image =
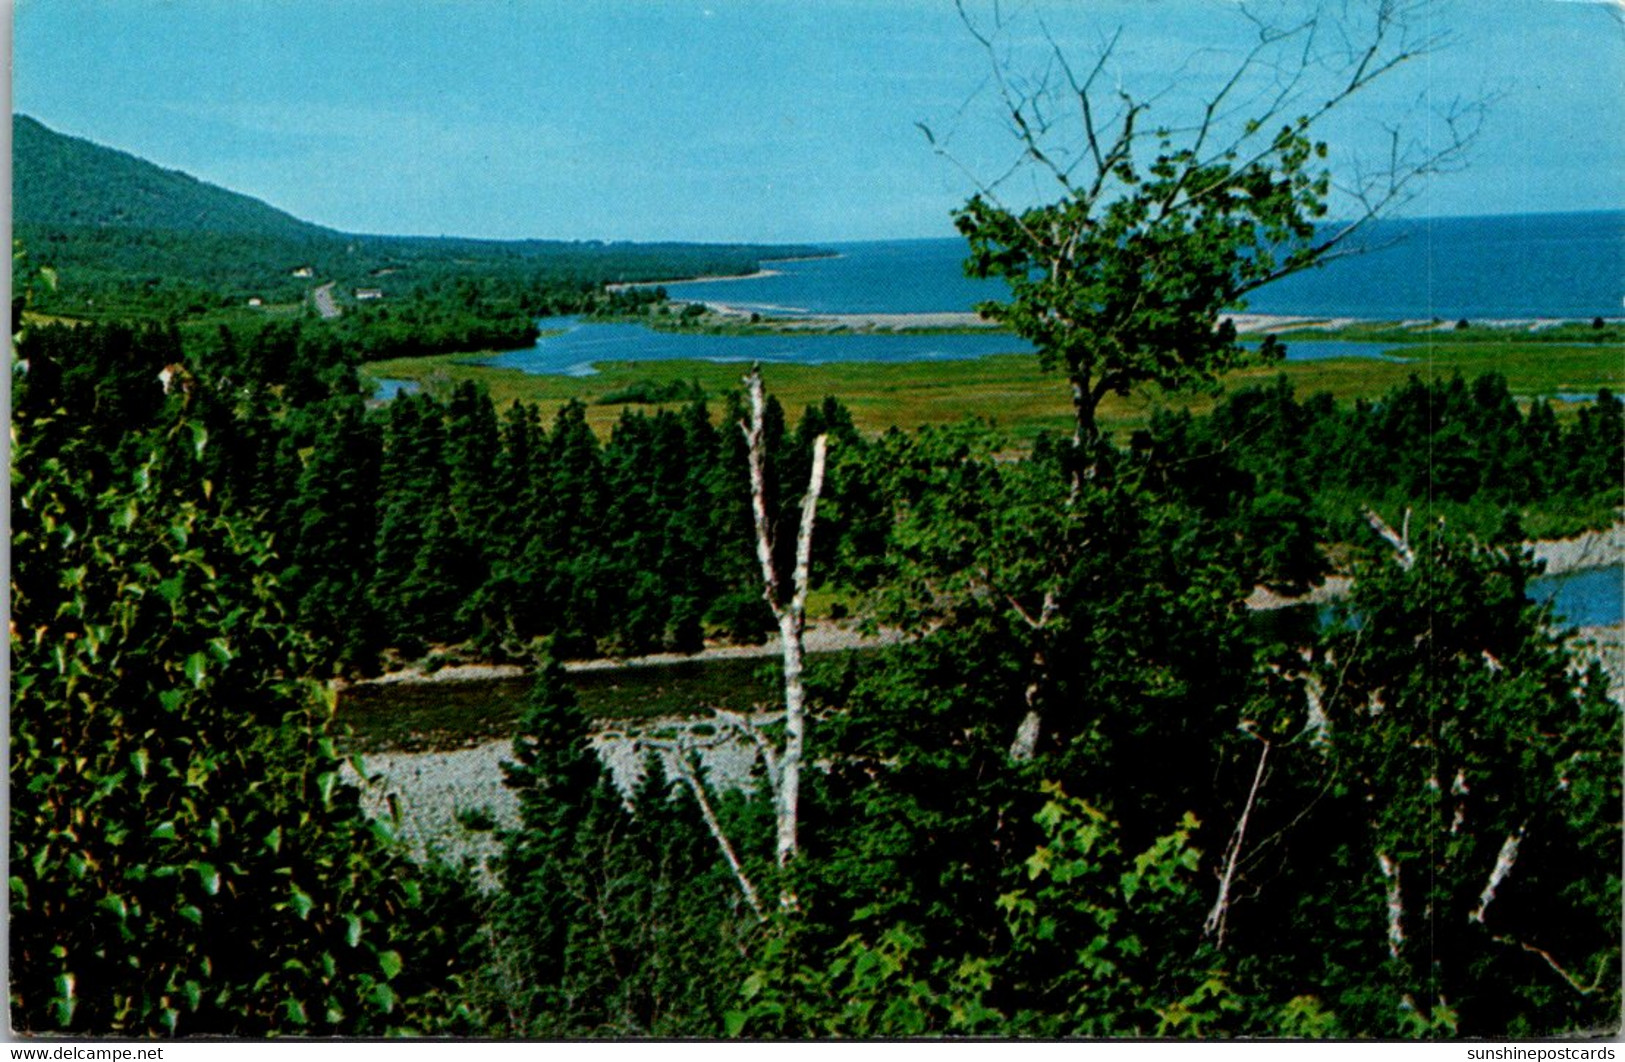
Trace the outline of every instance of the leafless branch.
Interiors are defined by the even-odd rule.
[[[707,827],[719,847],[747,902],[759,919],[765,920],[766,916],[757,892],[742,864],[733,845],[720,823],[714,811],[705,784],[699,777],[688,752],[684,750],[671,757],[678,775],[692,793]]]
[[[741,714],[719,708],[712,708],[713,716],[731,731],[743,737],[754,745],[762,757],[770,788],[776,792],[781,784],[780,780],[778,754],[773,744],[759,726]]]
[[[1600,989],[1607,966],[1606,956],[1599,958],[1597,971],[1590,985],[1583,984],[1563,967],[1549,951],[1503,935],[1492,938],[1500,943],[1516,946],[1543,959],[1549,967],[1577,992],[1583,995],[1589,995]]]
[[[1246,801],[1227,849],[1216,900],[1204,923],[1204,934],[1215,936],[1217,947],[1222,949],[1225,940],[1227,918],[1231,902],[1231,892],[1243,846],[1248,822],[1264,777],[1267,759],[1272,743],[1259,735],[1250,725],[1244,729],[1262,743],[1254,778]]]
[[[1487,908],[1495,898],[1497,890],[1510,873],[1517,858],[1524,830],[1521,826],[1517,833],[1508,835],[1498,853],[1496,861],[1485,887],[1481,893],[1478,907],[1469,914],[1469,920],[1482,924],[1485,920]]]
[[[1377,856],[1380,868],[1387,883],[1387,907],[1388,929],[1387,933],[1390,956],[1397,959],[1405,938],[1403,926],[1405,912],[1400,879],[1400,867],[1386,852],[1378,851]]]
[[[1401,532],[1395,532],[1381,517],[1375,510],[1368,507],[1361,511],[1374,531],[1394,548],[1398,562],[1402,568],[1409,570],[1414,566],[1416,558],[1409,539],[1409,529],[1412,512],[1406,508]]]

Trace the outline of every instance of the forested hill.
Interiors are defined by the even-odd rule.
[[[208,232],[246,233],[280,237],[337,237],[339,233],[298,219],[259,200],[206,183],[180,171],[164,169],[139,157],[54,131],[29,116],[13,114],[13,223],[59,226],[111,226]]]
[[[13,115],[13,231],[35,264],[54,268],[61,282],[35,300],[35,310],[83,319],[189,319],[254,304],[299,306],[315,287],[332,281],[342,307],[352,310],[356,288],[374,290],[390,306],[420,305],[458,284],[473,285],[480,301],[500,305],[502,317],[588,309],[606,283],[753,273],[762,259],[821,253],[806,246],[583,242],[540,239],[505,241],[458,238],[358,235],[310,224],[265,203],[125,153],[53,131],[29,116]]]

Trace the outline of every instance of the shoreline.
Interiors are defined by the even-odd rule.
[[[1617,565],[1625,560],[1625,521],[1603,530],[1584,532],[1566,539],[1528,541],[1521,544],[1544,566],[1543,576],[1560,576],[1599,567]],[[1264,611],[1301,605],[1323,605],[1347,595],[1353,580],[1347,575],[1333,574],[1307,593],[1296,597],[1287,597],[1261,586],[1256,588],[1246,601],[1249,608]],[[1610,630],[1625,628],[1625,621],[1597,628]]]
[[[782,271],[767,269],[759,269],[755,273],[735,275],[705,275],[678,279],[606,283],[603,290],[610,292],[618,292],[637,288],[672,287],[686,284],[728,282],[761,279],[782,275]]]
[[[494,831],[468,829],[462,815],[483,811],[499,827],[514,829],[520,825],[518,793],[504,784],[503,764],[514,757],[512,738],[500,738],[467,747],[417,751],[383,750],[360,754],[342,766],[344,780],[361,788],[363,805],[374,815],[386,818],[399,808],[400,835],[421,858],[434,851],[472,858],[483,884],[495,889],[497,882],[486,861],[502,851]],[[594,720],[588,743],[621,792],[631,795],[642,776],[645,749],[638,734],[710,724],[705,717],[652,719],[631,727],[621,720]],[[1576,628],[1570,643],[1580,659],[1596,660],[1604,668],[1610,697],[1625,704],[1625,625]],[[742,741],[705,744],[699,751],[703,770],[726,786],[745,787],[757,762],[757,749]]]
[[[765,322],[776,331],[788,332],[839,329],[856,333],[913,329],[961,329],[998,330],[1000,326],[974,312],[947,311],[924,313],[812,313],[789,307],[775,307],[758,304],[734,304],[719,302],[705,302],[704,306],[720,316],[745,319],[764,311],[784,313],[790,316],[773,318]]]
[[[762,279],[783,275],[783,271],[767,268],[769,264],[838,259],[846,256],[836,252],[824,254],[806,255],[758,259],[758,270],[749,274],[713,274],[660,280],[606,283],[604,287],[606,291],[621,291],[635,288],[670,287],[688,284],[729,282]]]
[[[776,307],[760,304],[707,301],[702,304],[721,316],[748,318],[752,313],[781,312],[790,316],[770,321],[773,326],[790,330],[817,328],[844,328],[856,331],[882,329],[981,328],[996,329],[1002,326],[971,311],[886,312],[815,312],[793,307]],[[1396,319],[1254,313],[1221,314],[1220,320],[1232,322],[1239,335],[1265,335],[1296,331],[1319,331],[1330,333],[1353,327],[1386,325],[1414,332],[1419,343],[1432,331],[1454,331],[1455,322],[1437,322],[1427,318]],[[1477,327],[1534,332],[1565,325],[1589,323],[1579,318],[1524,317],[1484,319],[1473,322]],[[753,277],[699,278],[679,284],[709,280],[745,280]],[[756,276],[781,275],[769,270]]]
[[[1532,551],[1536,559],[1545,562],[1545,575],[1560,575],[1590,568],[1618,564],[1625,559],[1625,522],[1620,522],[1603,531],[1587,531],[1567,539],[1547,540],[1525,543]]]
[[[762,643],[753,645],[710,644],[694,653],[666,652],[622,659],[606,657],[562,662],[561,667],[567,673],[582,673],[631,670],[677,664],[732,659],[770,658],[781,654],[780,642],[775,635]],[[517,664],[469,663],[452,665],[428,673],[413,667],[346,684],[352,686],[418,685],[455,682],[521,678],[530,673],[529,667]],[[804,648],[807,653],[823,653],[895,645],[903,639],[902,632],[886,628],[874,635],[863,635],[828,621],[809,621],[804,636]]]
[[[1527,542],[1523,545],[1545,564],[1544,575],[1559,575],[1620,563],[1625,557],[1625,521],[1601,531],[1590,531],[1565,539]],[[622,659],[605,657],[561,663],[565,673],[616,671],[727,659],[769,658],[781,654],[778,638],[772,637],[757,645],[709,645],[693,653],[667,652]],[[343,685],[364,686],[415,685],[524,678],[531,670],[520,664],[467,663],[443,667],[429,673],[412,667]],[[903,632],[887,628],[874,635],[863,635],[829,621],[808,622],[804,650],[810,654],[888,646],[903,641]],[[1244,603],[1250,610],[1267,611],[1294,606],[1327,604],[1346,595],[1353,581],[1348,575],[1332,574],[1306,594],[1291,598],[1257,586]],[[1601,630],[1622,629],[1622,624],[1600,625]]]

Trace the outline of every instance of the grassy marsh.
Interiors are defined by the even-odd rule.
[[[996,422],[1017,441],[1028,441],[1041,431],[1068,431],[1072,412],[1063,379],[1041,371],[1030,353],[961,360],[892,364],[850,362],[815,365],[769,365],[763,370],[769,388],[791,414],[832,394],[848,406],[859,429],[869,434],[979,416]],[[1428,379],[1458,372],[1469,378],[1491,371],[1505,375],[1514,394],[1527,397],[1593,393],[1604,387],[1625,391],[1625,345],[1529,338],[1528,334],[1482,336],[1445,333],[1399,333],[1409,340],[1391,351],[1405,362],[1360,358],[1335,358],[1244,369],[1226,375],[1221,385],[1229,391],[1286,374],[1300,397],[1326,390],[1340,402],[1381,397],[1414,374]],[[697,360],[599,362],[593,376],[539,375],[481,364],[492,355],[463,354],[369,362],[368,375],[417,381],[432,393],[466,379],[482,383],[499,406],[518,400],[539,404],[547,416],[572,398],[588,403],[588,423],[605,436],[620,417],[621,405],[594,405],[605,395],[646,380],[661,383],[696,380],[719,410],[718,397],[739,385],[741,365]],[[1157,407],[1184,408],[1203,414],[1215,404],[1212,394],[1174,395],[1145,391],[1125,398],[1109,397],[1101,411],[1103,422],[1116,433],[1143,427]],[[1366,332],[1339,332],[1321,338],[1369,339]]]

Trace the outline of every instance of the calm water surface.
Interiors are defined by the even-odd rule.
[[[597,362],[635,362],[691,359],[712,361],[811,364],[852,361],[879,362],[909,362],[974,358],[1000,353],[1031,353],[1032,347],[1020,338],[999,332],[929,335],[792,333],[767,335],[711,335],[657,331],[637,324],[595,324],[567,317],[543,319],[539,324],[544,334],[531,349],[504,353],[481,363],[538,374],[591,375]]]
[[[1618,317],[1625,294],[1625,211],[1398,220],[1373,225],[1364,238],[1365,251],[1268,286],[1250,296],[1248,310],[1261,313],[1379,319],[1486,319]],[[951,238],[835,244],[836,258],[763,263],[779,275],[743,280],[697,282],[667,285],[674,299],[722,302],[779,313],[964,311],[1007,294],[1002,282],[973,280],[964,276],[965,240]]]
[[[657,331],[639,324],[589,324],[573,317],[543,319],[539,324],[544,334],[531,349],[507,352],[480,363],[537,374],[582,376],[594,374],[596,363],[628,363],[690,359],[720,362],[752,362],[811,365],[838,362],[894,363],[969,359],[1004,353],[1032,353],[1033,347],[1020,337],[993,331],[949,334],[823,333],[789,333],[765,335],[711,335]],[[1336,357],[1387,357],[1392,345],[1338,341],[1287,344],[1287,360],[1311,360]]]
[[[1559,575],[1543,576],[1531,586],[1531,596],[1537,600],[1552,602],[1557,617],[1563,622],[1577,626],[1610,625],[1625,622],[1625,565],[1618,564],[1582,569]]]

